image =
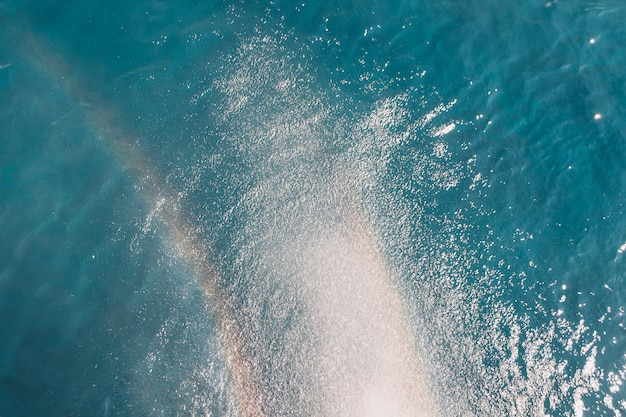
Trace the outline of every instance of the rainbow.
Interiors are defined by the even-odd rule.
[[[308,306],[306,324],[310,329],[301,347],[314,355],[306,369],[309,386],[299,386],[311,403],[294,407],[313,407],[312,415],[380,417],[437,416],[437,408],[429,388],[427,366],[417,353],[411,332],[407,326],[401,298],[359,205],[343,178],[341,168],[336,168],[329,187],[320,187],[317,198],[336,208],[333,214],[312,219],[293,218],[293,224],[278,226],[280,234],[298,234],[305,238],[280,240],[274,247],[258,245],[258,256],[268,261],[270,272],[294,286],[293,295]],[[223,290],[202,236],[190,221],[180,203],[184,194],[172,188],[136,145],[135,137],[124,130],[123,118],[115,114],[96,94],[90,93],[85,83],[71,77],[71,68],[57,47],[31,30],[26,22],[12,17],[11,21],[0,20],[6,38],[19,41],[21,58],[64,90],[69,98],[82,105],[82,110],[104,149],[108,150],[136,181],[136,188],[147,205],[152,208],[151,213],[165,228],[165,238],[175,254],[189,266],[215,314],[217,333],[229,373],[237,414],[246,417],[262,417],[274,414],[271,404],[279,404],[282,398],[270,398],[278,392],[269,388],[273,381],[263,381],[262,359],[247,342],[258,336],[249,334],[251,327],[239,322],[235,304]],[[296,227],[303,219],[317,226],[308,230]],[[257,235],[268,234],[267,225],[258,225],[254,230]],[[304,205],[304,217],[315,216],[315,208]],[[267,189],[258,196],[260,204],[271,196]],[[278,259],[270,255],[274,250],[282,253]],[[278,299],[272,306],[280,309]],[[291,271],[289,277],[282,273],[286,270]],[[281,409],[290,409],[289,403]]]

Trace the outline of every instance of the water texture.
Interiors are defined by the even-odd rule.
[[[626,334],[625,324],[626,199],[626,7],[617,1],[500,1],[298,2],[74,1],[0,1],[0,416],[377,416],[625,416]]]

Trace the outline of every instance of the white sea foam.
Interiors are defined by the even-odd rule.
[[[310,83],[280,50],[276,42],[265,39],[254,39],[239,48],[237,58],[230,61],[225,78],[215,82],[224,96],[227,137],[248,158],[255,185],[245,195],[241,207],[250,221],[242,228],[238,258],[251,288],[246,308],[239,312],[247,341],[252,345],[253,357],[264,370],[258,382],[264,397],[263,411],[270,415],[404,416],[437,415],[437,409],[430,389],[429,372],[413,341],[413,335],[407,323],[402,299],[370,228],[359,198],[372,172],[345,170],[355,168],[351,161],[345,164],[345,155],[333,155],[336,137],[351,134],[330,112],[322,96],[314,94]],[[381,102],[362,126],[375,131],[391,127],[399,120],[400,99]],[[271,110],[258,120],[257,95],[263,90],[263,107],[271,100]],[[371,162],[385,163],[385,158],[375,147],[370,148],[383,158],[372,155]],[[285,79],[293,79],[294,88],[285,88]],[[358,140],[352,148],[367,152]]]

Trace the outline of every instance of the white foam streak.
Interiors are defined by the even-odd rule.
[[[402,96],[381,101],[359,127],[363,131],[349,132],[325,104],[324,97],[306,81],[286,90],[284,80],[290,76],[303,81],[305,69],[291,65],[276,43],[254,38],[238,49],[240,55],[229,64],[224,78],[215,83],[223,94],[225,121],[230,130],[227,138],[255,163],[250,165],[255,185],[246,194],[241,207],[249,221],[242,229],[239,241],[247,243],[238,252],[244,275],[251,287],[240,321],[247,324],[244,333],[254,352],[254,359],[264,371],[257,385],[261,386],[267,415],[397,417],[438,415],[430,387],[427,367],[418,353],[408,326],[401,298],[367,219],[361,197],[387,161],[386,151],[362,142],[376,135],[382,146],[392,147],[407,139],[405,135],[391,136],[386,133],[407,116]],[[332,154],[334,135],[350,137],[356,153]],[[261,87],[269,100],[233,105],[243,93],[254,100]],[[270,100],[275,107],[259,121],[257,105],[263,105]],[[352,161],[358,152],[363,152],[359,161]]]
[[[269,334],[272,327],[293,329],[285,341],[267,345],[261,341],[256,360],[277,369],[289,369],[288,373],[270,371],[275,385],[267,387],[263,394],[268,401],[268,414],[275,415],[353,416],[386,417],[435,416],[437,411],[430,388],[427,366],[421,362],[406,321],[402,301],[376,244],[349,189],[342,180],[346,176],[338,175],[327,187],[314,187],[285,218],[270,208],[257,214],[258,223],[249,225],[247,238],[256,242],[255,247],[246,249],[246,255],[255,254],[257,266],[250,273],[255,275],[255,299],[273,291],[279,296],[266,299],[265,310],[255,307],[247,313],[253,322],[261,322]],[[300,381],[295,389],[299,390],[298,401],[287,404],[280,402],[284,393],[277,387],[289,385],[295,374]],[[292,308],[305,310],[292,323],[294,315]],[[269,195],[255,193],[253,198],[268,199]],[[263,187],[275,191],[277,187]]]
[[[302,262],[302,272],[307,278],[305,282],[313,300],[311,304],[316,310],[323,352],[319,365],[319,372],[335,378],[333,389],[324,388],[326,398],[331,398],[335,408],[332,415],[343,416],[357,415],[371,417],[396,416],[435,416],[435,407],[431,401],[424,370],[419,367],[414,347],[405,324],[400,300],[392,284],[383,261],[371,243],[371,239],[359,225],[355,224],[345,228],[337,227],[329,235],[315,238],[307,244]]]

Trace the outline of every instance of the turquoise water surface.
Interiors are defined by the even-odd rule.
[[[626,6],[620,1],[396,1],[374,2],[206,1],[10,1],[0,2],[0,417],[44,416],[621,416],[626,415],[626,284]]]

